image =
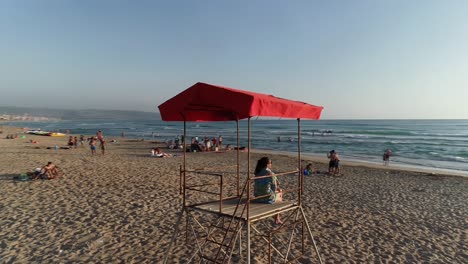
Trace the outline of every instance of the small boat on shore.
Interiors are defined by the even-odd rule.
[[[27,134],[39,135],[44,136],[61,137],[65,136],[65,134],[63,133],[53,132],[38,130],[31,130],[24,132]]]
[[[52,132],[48,134],[48,136],[57,137],[62,137],[66,135],[64,133]]]
[[[40,135],[44,136],[48,136],[51,132],[39,130],[31,130],[24,132],[27,134]]]

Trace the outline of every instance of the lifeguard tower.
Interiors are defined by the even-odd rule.
[[[301,102],[288,100],[272,96],[202,83],[197,83],[159,106],[162,120],[184,122],[183,154],[183,164],[180,168],[180,193],[182,197],[182,207],[174,228],[174,232],[163,263],[170,262],[171,249],[185,226],[185,242],[193,247],[193,252],[188,261],[190,263],[251,263],[253,255],[251,248],[254,236],[258,244],[262,242],[262,249],[267,257],[262,258],[262,263],[266,260],[270,263],[299,263],[309,251],[313,255],[308,257],[307,264],[311,257],[316,259],[316,263],[323,263],[302,205],[303,179],[301,159],[301,119],[319,119],[323,108]],[[251,167],[251,118],[258,116],[288,118],[297,119],[298,152],[297,166],[294,170],[275,174],[279,179],[284,176],[294,179],[293,185],[283,189],[283,195],[288,198],[281,202],[269,204],[255,202],[261,198],[253,196],[253,183],[261,177],[254,177]],[[237,164],[229,168],[218,169],[202,168],[189,168],[187,164],[187,122],[214,122],[217,121],[235,121],[237,130]],[[239,120],[247,119],[248,124],[247,135],[248,141],[246,151],[247,156],[245,162],[240,159]],[[268,218],[280,213],[284,219],[282,225],[272,225],[264,224]],[[205,193],[205,199],[198,199],[196,194]],[[208,196],[215,198],[206,200]]]

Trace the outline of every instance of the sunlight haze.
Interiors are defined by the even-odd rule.
[[[31,1],[1,1],[0,6],[0,58],[0,88],[2,92],[0,106],[21,106],[75,109],[103,109],[157,111],[157,106],[197,82],[203,82],[277,96],[323,106],[322,119],[467,119],[468,74],[468,2],[460,0],[436,1],[402,1],[174,1]]]

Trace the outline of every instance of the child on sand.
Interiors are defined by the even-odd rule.
[[[303,172],[304,175],[307,176],[311,175],[315,173],[314,169],[313,171],[312,163],[308,163],[306,167]]]
[[[93,137],[90,142],[91,143],[89,143],[92,154],[92,155],[96,154],[96,149],[97,139]]]

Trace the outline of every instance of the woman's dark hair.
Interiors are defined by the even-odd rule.
[[[263,157],[257,161],[257,163],[254,173],[255,175],[259,173],[262,169],[266,168],[268,164],[270,161],[271,160],[267,157]]]

